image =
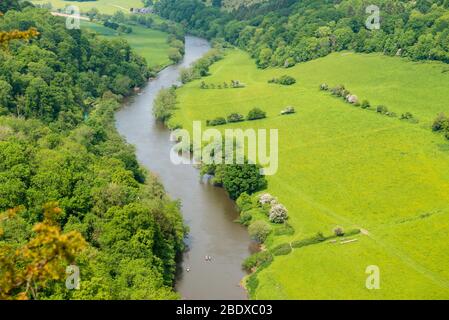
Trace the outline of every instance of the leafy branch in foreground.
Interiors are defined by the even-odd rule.
[[[74,261],[77,255],[85,249],[87,244],[79,232],[75,231],[62,233],[60,227],[56,221],[61,213],[61,209],[58,208],[56,203],[48,203],[44,208],[44,220],[34,226],[32,230],[35,234],[34,238],[22,246],[17,248],[12,245],[2,245],[0,248],[0,299],[38,299],[39,291],[47,287],[48,283],[52,281],[61,281],[65,276],[65,270],[66,266]],[[1,215],[0,223],[8,219],[14,219],[20,209],[12,209]],[[0,228],[0,238],[3,233]]]

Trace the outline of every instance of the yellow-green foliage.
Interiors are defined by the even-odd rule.
[[[178,91],[179,108],[171,121],[190,130],[193,120],[206,120],[234,112],[245,114],[256,105],[267,112],[267,119],[255,122],[243,122],[217,127],[221,130],[228,128],[279,128],[279,172],[274,176],[268,177],[268,191],[289,209],[289,222],[295,229],[295,234],[274,237],[268,243],[270,249],[282,244],[309,237],[320,231],[329,235],[337,225],[346,229],[363,228],[362,234],[351,237],[359,241],[345,244],[327,242],[295,249],[288,255],[276,257],[271,265],[257,274],[258,286],[252,297],[260,299],[327,298],[345,299],[358,298],[376,299],[381,298],[449,298],[449,234],[449,142],[441,135],[432,132],[431,125],[438,112],[449,112],[449,66],[439,63],[420,63],[374,54],[364,55],[348,52],[338,53],[287,69],[259,70],[247,54],[234,49],[225,58],[211,67],[208,82],[221,83],[234,79],[246,84],[245,88],[237,90],[200,90],[200,80],[189,83]],[[368,110],[353,106],[318,89],[321,83],[343,84],[361,99],[368,99],[372,107]],[[381,274],[381,290],[367,290],[365,268],[370,265],[379,265]],[[418,124],[380,115],[375,112],[376,105],[386,105],[389,110],[398,114],[410,112],[419,120]],[[292,75],[298,82],[291,86],[270,85],[266,81],[284,74]],[[287,117],[278,115],[287,106],[293,106],[297,112]]]

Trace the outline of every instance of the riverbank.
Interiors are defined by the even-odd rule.
[[[246,292],[239,284],[245,273],[240,264],[251,254],[250,246],[251,242],[245,228],[234,221],[239,217],[235,205],[228,197],[224,190],[200,181],[198,169],[189,165],[176,166],[170,162],[170,151],[173,145],[170,139],[170,131],[152,117],[152,103],[160,89],[180,84],[178,80],[181,69],[187,67],[211,49],[210,45],[206,40],[188,36],[185,41],[186,45],[185,56],[180,64],[170,66],[161,71],[156,78],[148,83],[139,96],[135,96],[116,113],[116,127],[119,132],[131,144],[135,146],[138,161],[157,176],[171,197],[180,200],[182,213],[190,232],[186,240],[187,249],[179,269],[176,284],[176,289],[184,299],[247,299]],[[206,261],[205,256],[210,256],[212,261]]]

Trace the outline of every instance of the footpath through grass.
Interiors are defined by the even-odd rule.
[[[338,53],[288,69],[259,70],[247,54],[238,50],[230,50],[224,60],[211,67],[211,76],[193,82],[178,90],[179,109],[171,121],[190,130],[193,120],[207,120],[237,112],[245,114],[256,105],[268,113],[267,119],[215,127],[221,130],[228,128],[279,128],[279,170],[275,176],[268,177],[269,187],[268,192],[274,195],[289,209],[290,223],[295,229],[295,235],[271,237],[267,244],[270,249],[279,244],[305,238],[319,232],[329,234],[335,226],[364,228],[370,233],[356,236],[357,241],[345,244],[327,242],[294,250],[289,255],[277,257],[271,265],[256,275],[258,284],[253,298],[263,299],[330,298],[344,299],[365,298],[370,299],[449,298],[449,169],[449,142],[442,136],[431,131],[431,123],[439,112],[449,113],[449,66],[441,63],[417,63],[376,54],[364,55],[348,52]],[[318,89],[323,82],[333,85],[343,84],[361,99],[368,99],[373,106],[382,104],[399,115],[410,111],[420,123],[413,123],[375,113],[375,108],[364,110]],[[365,268],[370,265],[379,265],[381,274],[381,290],[367,290]],[[217,84],[237,79],[247,87],[238,89],[200,89],[201,81]],[[285,74],[295,77],[298,82],[291,86],[268,84],[268,80]],[[293,115],[283,116],[278,115],[286,106],[294,106],[297,112]]]

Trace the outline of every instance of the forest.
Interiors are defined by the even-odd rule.
[[[251,53],[259,67],[279,66],[292,67],[297,63],[325,56],[332,52],[344,50],[351,50],[364,53],[379,52],[393,56],[397,55],[417,60],[436,60],[449,63],[449,1],[445,0],[432,1],[428,0],[407,1],[395,0],[380,0],[375,3],[379,6],[381,29],[372,32],[366,28],[366,22],[370,15],[365,10],[372,2],[363,0],[306,0],[302,1],[290,0],[268,1],[249,6],[241,6],[229,13],[221,11],[218,7],[205,5],[201,0],[160,0],[155,5],[155,9],[161,16],[181,23],[192,32],[208,38],[221,38]]]
[[[83,30],[67,30],[63,20],[51,16],[47,11],[26,5],[21,8],[16,1],[2,1],[0,23],[0,177],[0,217],[0,299],[174,299],[178,297],[173,288],[175,260],[184,247],[183,241],[186,230],[181,217],[179,202],[169,199],[158,180],[139,166],[132,147],[119,136],[114,127],[114,113],[123,98],[131,94],[134,87],[144,85],[149,75],[146,62],[123,40],[105,40]],[[65,290],[66,267],[69,263],[78,265],[83,285],[81,290]]]

